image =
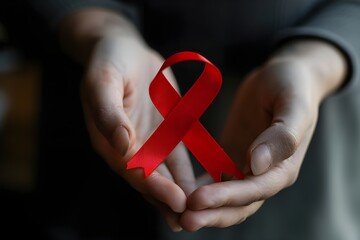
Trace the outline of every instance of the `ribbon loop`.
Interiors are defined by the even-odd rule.
[[[138,168],[143,168],[145,176],[150,175],[165,159],[181,140],[217,183],[221,180],[222,173],[227,173],[239,179],[244,179],[243,173],[239,170],[231,159],[217,143],[198,120],[219,92],[222,82],[222,77],[218,68],[205,58],[198,53],[186,51],[177,53],[165,60],[159,71],[151,83],[149,89],[150,97],[156,107],[164,118],[164,120],[144,144],[127,163],[127,169]],[[205,63],[204,69],[199,77],[182,98],[168,81],[163,73],[166,68],[181,62],[190,60],[200,61]]]

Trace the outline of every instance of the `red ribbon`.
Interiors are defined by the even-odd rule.
[[[150,175],[165,159],[181,140],[217,183],[221,180],[222,173],[227,173],[239,179],[244,179],[244,175],[237,167],[231,159],[212,137],[198,120],[219,92],[222,82],[222,77],[218,68],[205,58],[198,53],[185,51],[177,53],[168,58],[163,64],[154,79],[150,84],[149,91],[151,99],[156,107],[164,118],[164,120],[144,144],[127,163],[127,169],[138,168],[143,168],[145,176]],[[183,61],[200,61],[205,63],[204,69],[200,76],[182,98],[179,94],[168,81],[163,73],[164,69]]]

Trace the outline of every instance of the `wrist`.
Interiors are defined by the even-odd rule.
[[[283,61],[289,61],[296,62],[300,65],[308,70],[314,80],[314,85],[318,90],[320,101],[333,92],[340,88],[344,83],[347,70],[347,66],[345,58],[341,52],[341,51],[331,44],[321,40],[313,39],[298,39],[300,40],[295,40],[288,43],[283,46],[271,57],[270,62]]]

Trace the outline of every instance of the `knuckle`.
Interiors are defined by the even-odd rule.
[[[111,114],[111,109],[108,107],[103,106],[99,106],[95,108],[93,112],[94,113],[94,117],[97,125],[102,125],[107,122],[109,114]]]
[[[284,142],[286,147],[288,148],[289,154],[290,155],[294,154],[294,153],[298,147],[300,143],[300,141],[296,134],[295,130],[288,128],[284,131]]]
[[[253,197],[250,203],[260,201],[265,199],[266,197],[266,195],[263,190],[262,184],[257,182],[253,182],[253,190],[254,192]]]
[[[111,133],[111,132],[107,126],[111,125],[111,121],[113,113],[113,111],[110,107],[100,106],[96,108],[95,108],[93,112],[93,113],[95,124],[99,131],[106,135],[108,138]]]
[[[213,189],[209,186],[203,186],[198,189],[199,202],[200,201],[202,202],[204,206],[214,206],[216,203],[213,197],[207,197],[210,196],[215,196],[214,193]]]
[[[283,122],[276,122],[272,125],[278,128],[278,132],[277,137],[280,151],[283,152],[284,158],[287,158],[294,154],[300,144],[300,138],[298,133],[296,130],[289,127]]]

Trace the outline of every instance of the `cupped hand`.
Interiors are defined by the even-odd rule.
[[[192,167],[185,147],[181,143],[176,147],[165,161],[149,176],[145,178],[142,169],[126,169],[127,162],[143,144],[163,119],[150,100],[148,90],[150,83],[164,61],[159,54],[148,47],[137,34],[114,30],[106,32],[95,44],[86,65],[86,72],[81,87],[81,93],[85,119],[92,145],[100,155],[109,165],[113,169],[150,202],[157,206],[164,215],[168,223],[173,230],[181,230],[177,222],[179,213],[183,212],[186,207],[186,195],[195,189],[195,181]],[[165,73],[176,89],[176,82],[169,69]]]
[[[266,199],[292,184],[296,179],[316,125],[319,106],[323,99],[342,85],[346,72],[346,62],[341,52],[331,44],[317,39],[302,39],[285,44],[267,63],[252,72],[240,86],[223,132],[221,143],[230,156],[247,175],[245,180],[232,180],[216,183],[205,181],[209,176],[195,180],[194,173],[185,148],[182,144],[178,145],[165,161],[149,177],[145,178],[142,169],[126,170],[126,163],[143,144],[162,119],[148,97],[148,87],[163,61],[162,57],[147,46],[130,22],[117,13],[97,8],[78,11],[65,18],[60,25],[60,39],[67,53],[84,64],[86,71],[82,84],[81,93],[85,119],[93,146],[106,162],[121,176],[150,202],[159,207],[169,225],[174,231],[184,229],[190,231],[195,231],[204,227],[226,227],[240,223],[257,211]],[[176,83],[170,71],[165,73],[176,89]]]
[[[236,95],[221,138],[221,144],[230,156],[247,175],[246,180],[233,180],[203,185],[188,196],[187,209],[181,216],[180,223],[183,228],[189,231],[195,231],[204,227],[217,227],[222,228],[241,223],[247,218],[252,215],[261,207],[265,200],[294,183],[298,176],[305,155],[313,134],[317,122],[319,106],[323,98],[340,86],[341,82],[344,78],[345,64],[340,54],[328,45],[315,41],[296,47],[314,48],[322,51],[319,56],[310,51],[311,61],[306,54],[298,56],[292,51],[283,53],[271,59],[265,64],[248,75],[240,86]],[[330,62],[328,67],[323,65],[328,57],[337,58],[339,62]],[[315,64],[316,57],[322,60],[320,65]]]

